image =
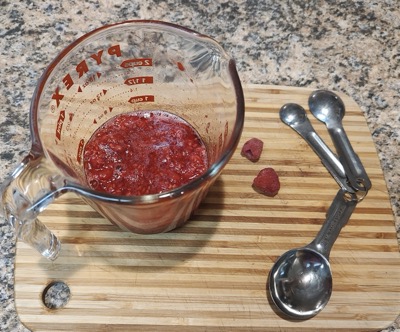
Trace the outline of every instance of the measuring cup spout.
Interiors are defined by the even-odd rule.
[[[51,260],[56,259],[60,250],[60,243],[58,239],[42,222],[37,219],[38,214],[42,211],[57,197],[64,192],[63,186],[63,182],[62,176],[52,172],[45,158],[41,156],[37,157],[31,153],[21,162],[8,179],[1,187],[0,215],[6,219],[15,229],[17,237],[35,249],[42,255]]]

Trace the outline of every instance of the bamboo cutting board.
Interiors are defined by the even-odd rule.
[[[297,102],[307,109],[309,89],[274,86],[250,85],[245,87],[246,109],[246,120],[241,142],[231,161],[210,191],[204,202],[187,225],[170,233],[153,235],[137,235],[121,231],[102,218],[78,198],[69,194],[61,198],[40,215],[40,219],[62,239],[62,255],[54,262],[48,261],[22,243],[17,244],[15,285],[16,307],[22,322],[33,331],[259,331],[319,331],[323,330],[348,331],[375,331],[389,326],[400,312],[400,256],[389,199],[377,154],[363,115],[355,102],[341,94],[346,106],[346,114],[343,123],[355,150],[359,155],[371,179],[373,187],[364,201],[360,203],[332,249],[330,261],[333,272],[334,290],[329,304],[319,315],[307,321],[292,321],[280,316],[271,303],[266,286],[268,273],[275,260],[287,250],[308,244],[316,234],[338,189],[337,185],[308,145],[291,129],[281,122],[278,115],[280,107],[287,102]],[[280,177],[281,189],[278,195],[272,198],[258,194],[250,186],[258,171],[264,167],[274,167]],[[63,281],[70,287],[71,299],[65,307],[57,310],[45,308],[42,301],[43,289],[53,281]],[[263,153],[258,163],[251,163],[239,154],[244,141],[256,136],[264,141]],[[319,135],[332,147],[325,125],[308,115]]]

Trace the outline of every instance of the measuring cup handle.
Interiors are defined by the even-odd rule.
[[[45,158],[41,156],[37,157],[30,153],[20,164],[6,181],[0,188],[1,195],[0,208],[0,214],[15,228],[16,234],[19,239],[33,247],[45,257],[51,260],[55,260],[60,250],[60,243],[56,236],[41,222],[37,218],[38,214],[42,211],[57,197],[63,193],[63,181],[62,176],[52,173]]]

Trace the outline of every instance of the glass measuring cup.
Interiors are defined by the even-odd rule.
[[[1,213],[14,226],[18,237],[39,251],[44,257],[55,259],[60,249],[60,241],[37,217],[54,199],[67,192],[75,192],[97,211],[122,229],[138,233],[157,233],[171,230],[184,224],[199,204],[232,155],[239,141],[244,121],[244,97],[234,62],[213,39],[182,27],[164,22],[140,20],[124,22],[102,27],[83,36],[63,50],[48,67],[41,78],[34,93],[30,110],[30,121],[32,145],[29,153],[2,186]],[[93,190],[87,185],[83,165],[83,152],[86,143],[99,126],[117,114],[148,110],[162,110],[176,115],[187,121],[197,131],[207,148],[209,168],[202,176],[183,186],[164,193],[139,196],[117,196]]]

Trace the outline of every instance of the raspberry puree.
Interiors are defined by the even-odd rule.
[[[149,112],[135,112],[122,114],[115,116],[99,127],[86,144],[84,152],[84,167],[87,180],[89,184],[93,189],[118,195],[140,195],[161,193],[181,186],[202,175],[208,167],[207,152],[204,143],[194,129],[183,119],[164,111],[153,111]]]

